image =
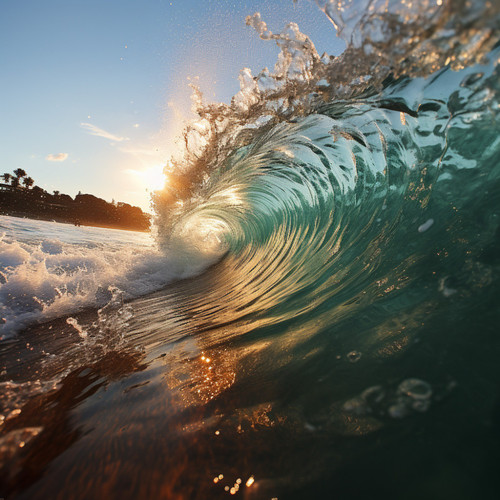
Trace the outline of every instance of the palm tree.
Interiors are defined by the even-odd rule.
[[[28,190],[34,183],[34,180],[30,177],[25,177],[22,182]]]
[[[12,176],[10,173],[4,173],[2,176],[4,180],[4,181],[6,184],[9,183],[10,180]]]
[[[19,168],[15,170],[14,171],[15,176],[19,179],[26,176],[27,175],[26,171],[20,168]]]

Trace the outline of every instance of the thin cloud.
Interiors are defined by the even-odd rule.
[[[99,137],[105,138],[115,142],[120,142],[130,140],[126,137],[121,137],[113,134],[94,125],[89,123],[81,123],[81,127],[85,129],[89,134]]]
[[[46,156],[46,160],[54,162],[61,162],[65,161],[68,157],[69,155],[66,153],[60,153],[56,154],[50,154]]]
[[[121,152],[138,156],[146,156],[161,157],[163,153],[160,153],[158,148],[149,147],[142,147],[120,147],[119,149]]]

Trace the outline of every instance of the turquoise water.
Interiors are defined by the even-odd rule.
[[[263,73],[242,87],[231,106],[200,106],[200,123],[186,134],[187,155],[166,167],[171,187],[156,195],[156,246],[142,241],[123,274],[107,274],[107,296],[99,302],[99,286],[86,288],[84,306],[75,308],[77,293],[64,293],[69,307],[56,316],[35,316],[36,322],[4,339],[2,347],[4,489],[16,498],[221,498],[231,494],[249,498],[491,498],[497,490],[500,404],[499,336],[500,164],[498,9],[487,3],[423,2],[420,10],[391,1],[388,14],[377,2],[359,2],[343,12],[329,2],[318,2],[351,44],[342,58],[335,61],[318,56],[307,38],[292,28],[280,35],[268,34],[257,15],[247,20],[263,37],[278,41],[283,55],[273,74]],[[133,243],[105,242],[103,240],[119,259]],[[136,277],[145,275],[143,293],[132,293]],[[106,260],[100,269],[115,269],[117,260]],[[54,306],[48,293],[42,312]]]

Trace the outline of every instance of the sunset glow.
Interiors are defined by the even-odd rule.
[[[139,174],[142,178],[144,183],[149,191],[155,191],[163,189],[166,181],[166,177],[163,173],[163,166],[157,165],[145,170]]]
[[[301,21],[301,28],[316,40],[320,48],[331,53],[340,53],[339,44],[326,17],[304,15],[311,9],[306,3],[249,1],[241,2],[195,0],[141,3],[113,0],[106,2],[65,2],[63,9],[60,2],[27,0],[22,2],[8,2],[3,5],[0,20],[0,57],[2,61],[2,89],[5,100],[0,118],[1,152],[5,173],[21,167],[43,190],[65,193],[73,197],[80,192],[149,209],[151,192],[164,186],[162,167],[183,145],[181,138],[186,122],[193,119],[190,82],[199,86],[206,100],[228,102],[239,89],[238,74],[241,67],[248,67],[257,72],[265,66],[273,67],[278,49],[274,44],[265,44],[245,22],[245,17],[258,9],[274,29],[279,30],[289,21]],[[326,31],[326,36],[320,35],[320,23]]]

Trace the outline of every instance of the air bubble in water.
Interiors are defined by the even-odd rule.
[[[343,409],[348,412],[357,415],[362,415],[368,412],[368,408],[365,401],[361,397],[357,397],[352,399],[345,402],[343,406]]]
[[[347,356],[347,358],[351,363],[355,363],[359,361],[362,355],[362,353],[358,351],[352,350],[354,351],[349,352]]]
[[[374,386],[370,387],[362,392],[361,398],[369,404],[378,404],[382,402],[385,397],[385,392],[382,386]]]
[[[407,406],[403,403],[402,402],[398,402],[398,403],[391,405],[388,409],[388,413],[390,417],[395,418],[402,418],[408,415],[408,410]]]
[[[428,400],[432,395],[432,389],[430,385],[426,382],[422,380],[415,378],[411,378],[403,381],[398,387],[398,393],[402,395],[407,396],[415,400]]]

